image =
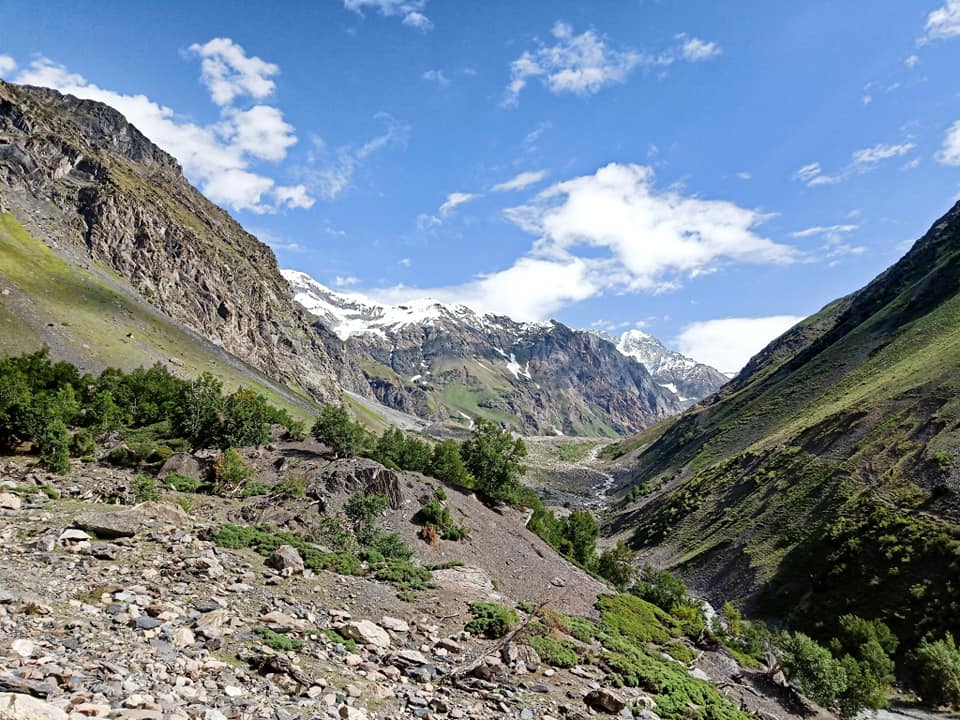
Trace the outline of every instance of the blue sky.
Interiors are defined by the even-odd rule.
[[[45,3],[42,15],[33,1],[0,0],[0,77],[46,85],[111,103],[181,162],[193,182],[275,250],[282,266],[305,270],[327,285],[392,301],[426,294],[528,319],[556,318],[574,326],[620,331],[638,325],[693,356],[731,371],[793,320],[864,284],[901,254],[960,194],[960,0],[859,0],[800,3],[624,0],[614,1],[323,0],[309,3]]]

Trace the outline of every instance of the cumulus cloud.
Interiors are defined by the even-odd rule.
[[[366,10],[377,11],[381,16],[391,17],[395,16],[401,18],[403,24],[424,31],[429,30],[434,26],[428,17],[421,12],[426,6],[428,0],[343,0],[344,7],[361,15]]]
[[[683,41],[680,51],[683,59],[689,62],[698,62],[710,59],[718,56],[722,53],[720,47],[714,42],[705,41],[695,37],[687,39],[685,35],[679,36]]]
[[[960,36],[960,0],[947,0],[944,5],[931,12],[928,16],[925,28],[927,38],[934,39],[942,39]]]
[[[510,65],[511,79],[504,94],[503,105],[517,105],[520,92],[525,88],[530,78],[539,78],[552,93],[568,92],[581,95],[595,94],[606,85],[623,82],[629,73],[641,60],[641,55],[633,50],[616,50],[608,46],[605,38],[590,30],[575,36],[572,27],[564,22],[556,22],[551,31],[555,44],[548,46],[542,43],[534,51],[526,51]]]
[[[5,78],[16,70],[17,64],[13,58],[7,55],[0,54],[0,78]]]
[[[939,163],[947,165],[960,166],[960,119],[948,129],[941,148],[937,153],[935,157]]]
[[[904,63],[907,68],[911,70],[915,68],[920,62],[920,58],[916,54],[912,54],[905,59]]]
[[[793,173],[792,178],[811,187],[815,186],[836,184],[844,181],[855,175],[868,173],[875,169],[882,161],[906,155],[917,146],[910,142],[898,144],[878,144],[868,148],[858,149],[851,154],[851,160],[839,171],[833,174],[824,173],[819,162],[814,162],[803,166]]]
[[[272,94],[275,88],[275,84],[271,77],[279,73],[279,69],[277,65],[263,61],[258,57],[248,57],[243,48],[228,38],[214,38],[204,44],[192,44],[189,49],[201,58],[202,80],[209,90],[213,101],[220,106],[230,105],[235,99],[247,95],[255,99],[262,99]]]
[[[779,315],[764,317],[736,318],[723,318],[691,323],[683,328],[673,342],[681,353],[728,373],[736,373],[747,363],[749,359],[768,344],[803,318],[791,315]]]
[[[540,171],[528,171],[522,172],[507,181],[494,185],[490,190],[495,192],[518,191],[540,182],[548,175],[545,169]]]
[[[590,29],[576,36],[571,25],[558,20],[551,30],[553,45],[539,42],[536,49],[526,51],[510,64],[510,81],[505,90],[501,104],[510,107],[518,104],[520,94],[531,78],[538,78],[553,94],[570,93],[583,96],[595,94],[607,85],[623,83],[633,69],[639,66],[664,70],[677,61],[698,62],[713,58],[721,54],[721,48],[715,43],[681,33],[675,36],[678,45],[658,53],[642,52],[631,48],[613,49],[606,38]]]
[[[470,193],[454,192],[449,194],[444,202],[439,209],[439,213],[441,217],[445,217],[454,209],[459,206],[477,199],[481,195]]]
[[[192,52],[202,58],[202,76],[214,102],[221,106],[219,122],[203,125],[185,119],[171,108],[160,104],[141,94],[128,95],[102,88],[47,58],[38,58],[20,71],[15,80],[19,83],[48,87],[83,98],[100,101],[118,110],[143,133],[180,162],[186,175],[213,201],[233,209],[263,213],[282,208],[308,208],[315,202],[304,185],[283,185],[256,166],[262,161],[275,163],[285,159],[289,148],[297,142],[294,127],[285,121],[280,109],[261,103],[246,108],[229,104],[244,97],[261,99],[273,92],[274,84],[268,77],[277,72],[275,65],[245,55],[242,47],[225,38],[217,38],[203,45],[192,45]]]
[[[792,247],[770,241],[757,234],[756,229],[768,216],[723,200],[706,200],[673,190],[657,190],[652,169],[642,165],[609,164],[595,173],[551,185],[528,203],[505,211],[506,218],[537,238],[530,247],[507,268],[481,275],[463,284],[442,288],[412,288],[403,286],[372,291],[380,300],[395,302],[428,295],[444,301],[464,303],[485,311],[506,313],[521,320],[543,320],[567,305],[608,292],[662,292],[733,262],[781,264],[795,261],[800,255]],[[422,216],[425,228],[441,220],[433,216]]]

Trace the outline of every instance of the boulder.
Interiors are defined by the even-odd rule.
[[[15,693],[0,693],[0,720],[68,720],[68,714],[61,709],[45,701],[26,695]]]
[[[360,620],[356,621],[350,621],[337,628],[342,635],[359,643],[385,649],[390,647],[391,641],[389,634],[382,628],[378,625],[368,620]]]
[[[19,496],[11,493],[2,492],[0,495],[0,509],[13,510],[19,510],[21,507],[21,500]]]
[[[280,571],[283,575],[288,576],[294,574],[303,573],[305,568],[303,559],[295,548],[289,545],[281,545],[269,556],[265,562],[267,566]]]
[[[618,714],[625,706],[625,701],[607,689],[601,688],[590,691],[583,698],[585,704],[593,710],[610,714]]]
[[[203,480],[206,476],[206,470],[201,464],[199,460],[190,453],[179,452],[171,455],[164,463],[158,473],[158,478],[162,480],[171,473],[175,473],[199,480]]]
[[[501,650],[501,659],[507,665],[513,667],[519,665],[523,666],[530,672],[534,672],[541,665],[541,659],[536,651],[531,646],[515,643],[507,643]]]
[[[146,502],[130,509],[115,511],[95,511],[81,514],[74,519],[74,526],[93,533],[99,538],[108,539],[134,536],[145,529],[166,525],[181,526],[190,522],[190,518],[182,508],[174,504],[157,502]]]

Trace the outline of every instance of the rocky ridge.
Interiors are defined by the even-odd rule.
[[[274,379],[322,398],[338,397],[342,387],[369,395],[369,389],[342,343],[310,318],[293,300],[272,252],[188,183],[175,159],[163,152],[116,111],[101,103],[66,96],[52,90],[0,83],[0,211],[11,212],[34,235],[75,266],[92,261],[120,275],[145,302]]]

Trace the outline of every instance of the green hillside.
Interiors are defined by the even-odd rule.
[[[659,554],[705,592],[741,598],[750,609],[823,635],[833,631],[832,621],[843,611],[887,620],[903,639],[915,641],[930,629],[960,629],[960,511],[958,461],[960,435],[960,203],[896,264],[859,292],[830,304],[767,347],[710,403],[691,410],[632,455],[629,441],[623,446],[639,496],[624,505],[610,527],[648,553],[660,544]]]
[[[161,362],[178,374],[193,378],[206,370],[215,374],[231,388],[241,385],[252,388],[294,414],[305,418],[313,415],[311,401],[273,382],[208,341],[182,327],[142,301],[109,272],[89,263],[89,269],[69,263],[27,232],[10,212],[0,215],[0,334],[4,355],[25,353],[49,345],[53,356],[75,362],[82,370],[95,372],[109,366],[128,370]]]

